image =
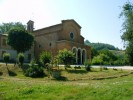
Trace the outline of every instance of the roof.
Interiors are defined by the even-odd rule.
[[[67,19],[69,20],[62,20],[62,23],[50,26],[43,28],[35,30],[34,31],[34,32],[43,30],[51,28],[62,25],[63,23],[64,22],[71,21],[75,23],[80,29],[81,27],[76,21],[72,19]]]
[[[62,22],[72,21],[80,28],[82,27],[73,19],[69,19],[67,20],[62,20]]]
[[[61,24],[58,24],[54,25],[43,28],[35,30],[34,29],[34,33],[36,31],[38,31],[51,28],[58,26],[62,25]]]

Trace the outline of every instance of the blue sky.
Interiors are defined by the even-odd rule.
[[[120,14],[122,10],[122,5],[128,0],[0,0],[0,23],[7,22],[21,22],[24,24],[26,24],[28,20],[32,19],[35,23],[35,29],[43,28],[52,25],[56,24],[61,23],[61,20],[72,19],[73,19],[82,27],[81,32],[82,36],[84,36],[86,40],[88,40],[91,42],[97,42],[108,43],[120,48],[123,48],[123,43],[120,37],[123,34],[119,31],[123,28],[121,27],[123,20],[119,18],[119,14]],[[133,3],[133,0],[129,1]]]

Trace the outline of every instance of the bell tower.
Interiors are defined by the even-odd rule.
[[[29,32],[33,32],[34,28],[34,21],[30,20],[27,22],[27,31]]]

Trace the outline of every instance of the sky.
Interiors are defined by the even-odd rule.
[[[126,0],[0,0],[0,24],[2,23],[15,22],[21,22],[25,25],[29,20],[33,20],[34,22],[34,26],[35,30],[57,24],[61,23],[61,20],[73,19],[82,27],[81,30],[81,35],[86,38],[84,39],[87,40],[97,43],[97,42],[106,43],[113,45],[118,48],[123,49],[123,42],[121,39],[122,32],[121,32],[123,20],[119,18],[119,16],[122,10],[122,6],[128,1]],[[129,1],[133,3],[133,0],[127,0]]]

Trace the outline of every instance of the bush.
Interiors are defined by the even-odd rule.
[[[23,53],[19,53],[18,56],[18,61],[21,66],[23,65],[24,59],[24,54]]]
[[[61,71],[57,70],[56,71],[52,71],[52,77],[56,79],[59,79],[61,76]]]
[[[57,56],[57,57],[61,63],[63,63],[65,66],[65,68],[70,66],[70,64],[73,64],[76,60],[75,58],[75,54],[73,52],[69,51],[66,49],[62,50],[60,50]]]
[[[48,52],[42,52],[40,55],[39,61],[43,64],[44,67],[46,63],[50,63],[51,61],[51,54]]]
[[[84,63],[86,71],[91,71],[91,62],[88,60],[87,59]]]
[[[32,66],[31,66],[26,70],[25,75],[26,76],[35,78],[38,77],[43,77],[44,76],[44,72],[42,67],[37,66],[39,65],[34,65]]]
[[[99,56],[95,56],[92,61],[92,64],[95,65],[102,65],[103,63],[103,62],[102,58],[98,55]]]
[[[6,63],[6,67],[8,62],[9,62],[10,58],[10,54],[8,53],[4,53],[3,56],[4,62]]]

